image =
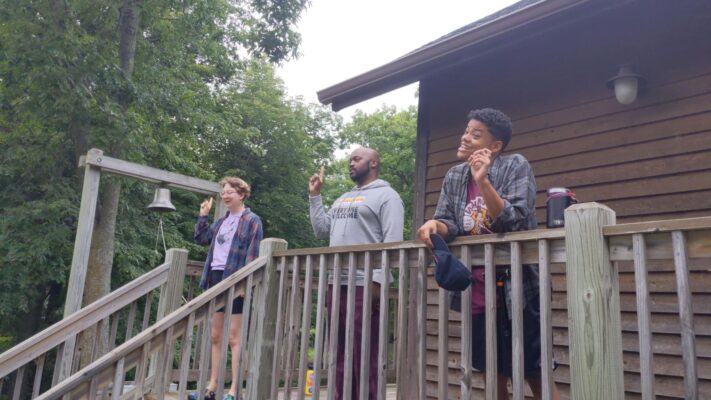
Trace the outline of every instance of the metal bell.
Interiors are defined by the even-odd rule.
[[[172,212],[176,210],[175,206],[171,203],[170,196],[170,189],[158,187],[155,191],[153,201],[147,208],[152,211],[163,212]]]

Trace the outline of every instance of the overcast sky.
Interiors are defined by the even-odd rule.
[[[307,102],[318,102],[316,92],[387,63],[421,46],[474,21],[516,2],[515,0],[350,0],[312,0],[297,27],[302,36],[299,58],[284,65],[279,71],[291,96],[302,96]],[[403,108],[416,103],[415,94],[417,83],[341,110],[339,114],[347,118],[358,108],[370,113],[384,103]]]

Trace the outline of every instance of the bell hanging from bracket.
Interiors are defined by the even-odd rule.
[[[154,193],[154,197],[152,203],[147,206],[148,209],[152,211],[163,212],[172,212],[176,210],[175,206],[171,203],[170,196],[170,189],[162,187],[157,187]]]

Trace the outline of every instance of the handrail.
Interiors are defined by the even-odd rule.
[[[405,249],[414,249],[423,248],[426,246],[419,240],[411,240],[407,241],[383,243],[361,245],[305,248],[274,251],[274,257],[304,256],[302,255],[328,254],[375,251]],[[494,243],[508,243],[514,241],[535,241],[545,239],[563,239],[566,235],[561,227],[556,229],[540,229],[529,231],[514,232],[499,234],[492,234],[476,236],[458,237],[449,244],[452,246]]]
[[[170,263],[165,263],[105,296],[93,303],[86,306],[75,313],[16,345],[0,355],[0,378],[4,377],[37,357],[58,345],[114,312],[124,307],[165,283],[170,269]]]
[[[99,374],[106,368],[110,368],[117,362],[128,354],[143,347],[153,339],[163,334],[170,328],[186,319],[196,310],[204,306],[219,295],[257,271],[265,267],[268,257],[260,256],[227,278],[189,302],[168,315],[144,331],[98,359],[41,395],[37,399],[51,399],[58,398],[66,394],[83,383],[89,381],[95,376]]]
[[[603,235],[608,236],[630,235],[637,233],[654,233],[669,232],[679,230],[689,231],[694,230],[711,229],[711,217],[701,217],[699,218],[692,218],[668,220],[661,220],[612,225],[603,227]]]

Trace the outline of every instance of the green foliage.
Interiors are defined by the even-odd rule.
[[[210,150],[207,158],[218,175],[238,175],[252,185],[252,198],[246,203],[263,219],[266,236],[287,238],[290,247],[307,247],[316,244],[310,226],[307,202],[308,177],[331,157],[335,144],[333,136],[340,125],[340,118],[323,107],[315,105],[307,105],[286,98],[282,82],[275,77],[274,70],[268,64],[256,60],[246,65],[245,73],[222,94],[229,107],[223,114],[240,117],[233,121],[234,130],[210,137],[208,141]]]
[[[308,2],[304,0],[211,0],[192,2],[161,0],[140,3],[140,21],[132,76],[125,73],[119,58],[119,15],[122,1],[52,0],[44,2],[0,0],[0,229],[0,335],[19,341],[60,317],[72,253],[82,182],[79,157],[92,147],[103,149],[106,154],[172,171],[208,179],[219,177],[223,171],[216,172],[207,141],[252,129],[242,118],[250,105],[235,106],[233,96],[226,95],[236,82],[265,80],[272,72],[259,76],[258,68],[269,66],[265,61],[252,69],[250,58],[263,58],[276,63],[295,56],[299,38],[293,27]],[[117,221],[112,286],[118,286],[162,262],[162,242],[156,247],[157,217],[144,210],[152,198],[153,186],[123,178]],[[174,191],[173,201],[179,212],[164,217],[167,246],[190,248],[192,257],[204,256],[204,249],[192,244],[192,230],[200,199],[193,195]],[[314,131],[329,116],[303,111],[304,125]],[[320,154],[327,154],[331,144],[311,147]],[[277,83],[267,80],[262,84],[269,90]],[[254,142],[255,155],[263,144]],[[111,178],[103,176],[102,187]]]

